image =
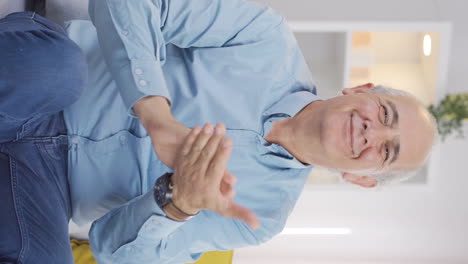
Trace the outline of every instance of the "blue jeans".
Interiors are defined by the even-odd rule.
[[[11,14],[0,21],[0,212],[0,264],[7,263],[74,263],[68,235],[68,225],[71,210],[67,172],[68,151],[67,132],[63,117],[63,109],[77,100],[86,82],[86,63],[79,47],[70,40],[60,26],[34,13],[24,12]]]

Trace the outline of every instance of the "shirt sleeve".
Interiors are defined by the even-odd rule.
[[[113,210],[93,223],[90,232],[90,242],[93,255],[99,264],[122,264],[157,263],[161,264],[178,263],[191,263],[196,261],[204,252],[216,250],[228,250],[249,245],[256,245],[271,238],[272,234],[268,230],[268,221],[262,220],[266,224],[254,232],[243,222],[233,219],[223,217],[211,211],[203,211],[187,222],[179,222],[168,219],[156,204],[151,191]]]
[[[173,44],[181,48],[198,47],[221,47],[245,45],[263,41],[284,19],[267,8],[256,3],[238,0],[91,0],[89,6],[90,16],[97,30],[99,42],[104,56],[130,115],[135,116],[132,107],[137,101],[146,96],[153,95],[163,96],[171,102],[170,94],[163,74],[162,67],[166,58],[166,44]]]

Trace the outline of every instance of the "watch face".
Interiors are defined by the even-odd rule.
[[[166,205],[172,201],[171,196],[172,198],[172,191],[169,185],[170,185],[171,181],[170,180],[170,176],[173,174],[167,173],[166,174],[157,179],[157,180],[154,187],[154,195],[156,202],[161,209]]]

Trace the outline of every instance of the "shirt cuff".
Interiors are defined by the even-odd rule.
[[[167,88],[162,68],[158,61],[154,60],[139,60],[133,59],[129,64],[125,65],[119,70],[119,74],[116,77],[117,85],[119,86],[122,98],[127,109],[128,114],[133,117],[137,117],[133,109],[134,104],[143,98],[149,96],[161,96],[166,98],[171,104],[171,100],[169,92]],[[132,86],[134,87],[127,87]]]
[[[154,198],[154,191],[149,191],[141,197],[141,201],[139,202],[139,206],[149,209],[152,214],[145,222],[140,228],[138,236],[150,239],[154,237],[166,237],[176,229],[186,222],[176,221],[166,217],[165,212],[157,204]]]

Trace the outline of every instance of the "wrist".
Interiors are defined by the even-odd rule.
[[[197,214],[198,214],[201,209],[193,208],[185,202],[183,202],[188,200],[186,199],[181,199],[179,195],[178,190],[176,186],[174,186],[173,190],[172,201],[172,205],[175,209],[184,214],[189,216],[193,216]]]
[[[173,220],[178,221],[186,221],[198,214],[198,210],[190,210],[185,211],[181,209],[174,202],[174,193],[175,189],[172,180],[173,173],[166,173],[157,179],[154,186],[154,198],[157,205],[163,210],[167,217]]]
[[[166,122],[175,121],[172,115],[169,101],[165,97],[159,96],[149,96],[141,99],[133,105],[133,109],[143,125],[148,132],[164,125]]]
[[[165,205],[163,209],[167,217],[173,220],[181,222],[190,220],[191,218],[198,214],[198,212],[195,214],[188,214],[182,211],[176,206],[175,206],[173,202],[169,203],[170,204]]]

